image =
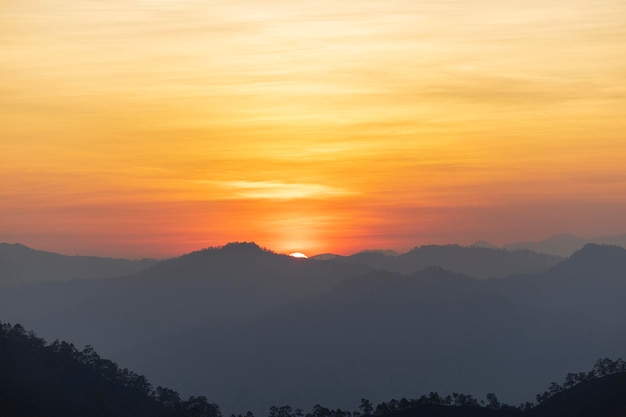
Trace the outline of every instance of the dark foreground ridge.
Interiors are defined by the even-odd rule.
[[[218,405],[211,403],[204,397],[192,397],[184,402],[176,391],[161,387],[153,388],[146,378],[101,357],[89,346],[79,352],[72,344],[56,341],[50,344],[20,326],[0,323],[0,417],[24,417],[31,416],[54,417],[103,417],[107,416],[130,417],[222,417]],[[600,359],[590,372],[569,373],[562,384],[552,383],[545,393],[537,395],[538,405],[528,402],[516,407],[500,403],[494,393],[487,394],[485,402],[470,395],[455,393],[444,397],[435,392],[413,399],[390,400],[374,406],[368,399],[362,399],[357,411],[332,410],[317,404],[309,413],[287,406],[271,406],[267,417],[533,417],[626,417],[626,363],[622,360]],[[254,417],[249,411],[244,417]]]
[[[72,344],[57,341],[48,344],[18,324],[14,326],[0,323],[0,417],[110,417],[220,417],[219,406],[209,403],[205,397],[192,397],[183,402],[176,391],[161,387],[153,388],[146,378],[126,369],[120,369],[114,362],[102,358],[89,346],[80,352]]]

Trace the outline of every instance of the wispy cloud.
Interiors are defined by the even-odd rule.
[[[343,196],[355,194],[352,190],[320,184],[294,183],[289,183],[265,181],[200,181],[214,186],[220,189],[225,193],[221,196],[230,199],[234,198],[249,199],[268,199],[281,200],[304,199],[326,198]]]
[[[470,225],[480,225],[481,238],[489,238],[488,225],[494,230],[518,223],[525,234],[534,229],[545,235],[550,221],[573,211],[571,201],[588,201],[567,231],[596,236],[624,228],[626,205],[626,86],[625,82],[626,6],[625,0],[400,0],[396,1],[174,0],[9,0],[0,3],[0,156],[0,218],[14,236],[57,232],[93,239],[116,232],[129,234],[129,224],[146,225],[142,232],[182,237],[201,232],[194,239],[259,239],[264,242],[295,242],[282,248],[303,249],[333,241],[349,246],[353,236],[362,236],[359,246],[393,247],[392,239],[413,239],[421,233],[468,236]],[[528,201],[536,202],[535,212],[522,216],[516,208]],[[75,218],[101,216],[89,230]],[[605,230],[583,230],[582,226],[598,224],[604,220]],[[496,208],[502,209],[502,223],[493,221]]]

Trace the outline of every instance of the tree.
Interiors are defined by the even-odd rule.
[[[369,399],[362,398],[361,401],[361,405],[360,403],[359,409],[364,417],[366,416],[370,416],[373,414],[374,408],[372,404]]]
[[[169,408],[178,408],[182,402],[178,393],[171,389],[158,386],[155,392],[155,396],[158,402]]]
[[[520,404],[519,408],[521,411],[528,412],[534,407],[534,404],[532,402],[528,402],[527,400],[527,402]]]
[[[329,417],[331,413],[329,409],[324,407],[319,404],[316,404],[313,408],[311,412],[312,413],[307,414],[307,417]]]
[[[129,386],[149,395],[152,390],[152,386],[145,376],[139,375],[133,373],[134,377],[131,380],[125,381]]]
[[[26,332],[22,325],[18,323],[13,326],[9,331],[9,336],[13,338],[18,339],[22,338],[25,336]]]
[[[383,402],[376,406],[374,413],[377,416],[385,416],[389,414],[391,410],[390,409],[387,403]]]
[[[497,409],[501,409],[502,405],[498,400],[496,394],[492,393],[488,393],[486,396],[487,402],[486,408]]]
[[[221,417],[221,413],[218,406],[212,403],[209,403],[206,397],[202,396],[194,397],[196,396],[191,396],[188,400],[183,403],[184,408],[189,413],[185,416],[192,417]]]
[[[287,405],[285,405],[280,407],[272,406],[270,407],[269,412],[269,417],[294,417],[295,415],[291,406]]]
[[[444,399],[436,392],[430,392],[428,398],[431,404],[439,405],[443,405],[444,403]]]
[[[597,360],[592,371],[596,377],[600,377],[608,375],[619,372],[622,372],[626,370],[626,365],[621,358],[614,361],[609,358],[603,358],[598,360]]]
[[[81,356],[83,363],[87,364],[95,368],[100,360],[102,359],[90,344],[85,347],[81,353]]]

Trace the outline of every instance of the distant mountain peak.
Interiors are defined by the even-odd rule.
[[[365,255],[370,254],[388,256],[398,256],[399,254],[397,251],[388,249],[367,249],[356,253],[355,255],[363,254]]]
[[[26,251],[24,250],[34,250],[25,245],[20,243],[14,243],[0,242],[0,248],[5,247],[10,249]]]
[[[557,274],[564,276],[578,276],[597,277],[602,276],[621,277],[622,272],[626,267],[626,249],[620,246],[600,244],[586,244],[583,248],[575,252],[568,258],[562,262],[556,265],[553,269]]]
[[[500,249],[500,248],[486,241],[482,240],[478,240],[468,246],[470,247],[475,247],[493,249]]]
[[[191,252],[183,256],[203,254],[221,253],[226,254],[236,254],[245,255],[261,253],[265,253],[276,254],[272,251],[270,249],[264,248],[253,242],[241,241],[243,242],[230,242],[222,246],[209,247]]]
[[[540,241],[528,241],[509,244],[503,247],[508,250],[526,249],[541,253],[551,254],[566,257],[583,248],[587,243],[606,244],[611,244],[626,247],[626,235],[621,235],[610,237],[601,237],[593,239],[589,239],[572,234],[560,233],[549,237]]]
[[[620,246],[604,244],[588,243],[582,248],[571,255],[569,260],[588,259],[594,258],[597,259],[613,259],[626,257],[626,249]]]
[[[0,243],[0,263],[2,270],[0,277],[0,288],[44,282],[67,281],[78,279],[86,279],[109,278],[127,276],[146,269],[155,264],[155,260],[144,259],[136,261],[125,259],[104,258],[93,256],[70,256],[31,248],[20,243]]]
[[[230,242],[220,248],[222,250],[233,250],[250,251],[254,251],[271,252],[269,249],[263,248],[254,242],[242,241],[244,242]]]

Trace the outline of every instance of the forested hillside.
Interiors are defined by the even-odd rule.
[[[177,392],[163,387],[153,388],[146,378],[127,369],[121,369],[114,362],[102,358],[89,346],[81,351],[69,343],[56,341],[50,344],[18,325],[0,324],[0,416],[5,417],[208,417],[220,417],[219,406],[208,402],[205,397],[192,397],[185,401],[181,400]]]
[[[89,345],[80,351],[71,344],[57,341],[49,344],[21,326],[0,323],[0,417],[107,417],[221,417],[220,408],[202,396],[182,400],[176,391],[161,387],[153,388],[146,378],[101,357]],[[527,401],[516,407],[501,403],[495,393],[488,393],[484,401],[469,395],[456,392],[445,396],[435,392],[416,398],[393,399],[375,405],[364,397],[355,410],[329,409],[317,403],[308,413],[289,405],[271,406],[267,411],[267,417],[547,417],[623,417],[626,412],[626,364],[622,359],[614,360],[606,358],[598,361],[590,372],[569,373],[562,384],[553,382],[545,393],[536,396],[537,405]],[[255,417],[249,411],[244,417]]]
[[[252,243],[236,243],[208,249],[159,263],[148,270],[126,278],[77,281],[24,286],[0,291],[0,320],[20,323],[50,340],[59,337],[81,346],[89,344],[114,361],[145,375],[156,384],[173,387],[187,396],[205,392],[228,413],[265,412],[271,405],[285,403],[308,409],[318,403],[348,409],[364,397],[376,403],[392,397],[410,397],[423,392],[462,392],[482,398],[496,386],[501,400],[516,404],[533,397],[538,387],[570,371],[585,369],[597,358],[626,356],[626,303],[626,249],[613,246],[589,245],[540,274],[520,274],[494,279],[480,279],[434,266],[409,274],[372,269],[361,263],[348,264],[333,260],[295,259],[263,249]]]

